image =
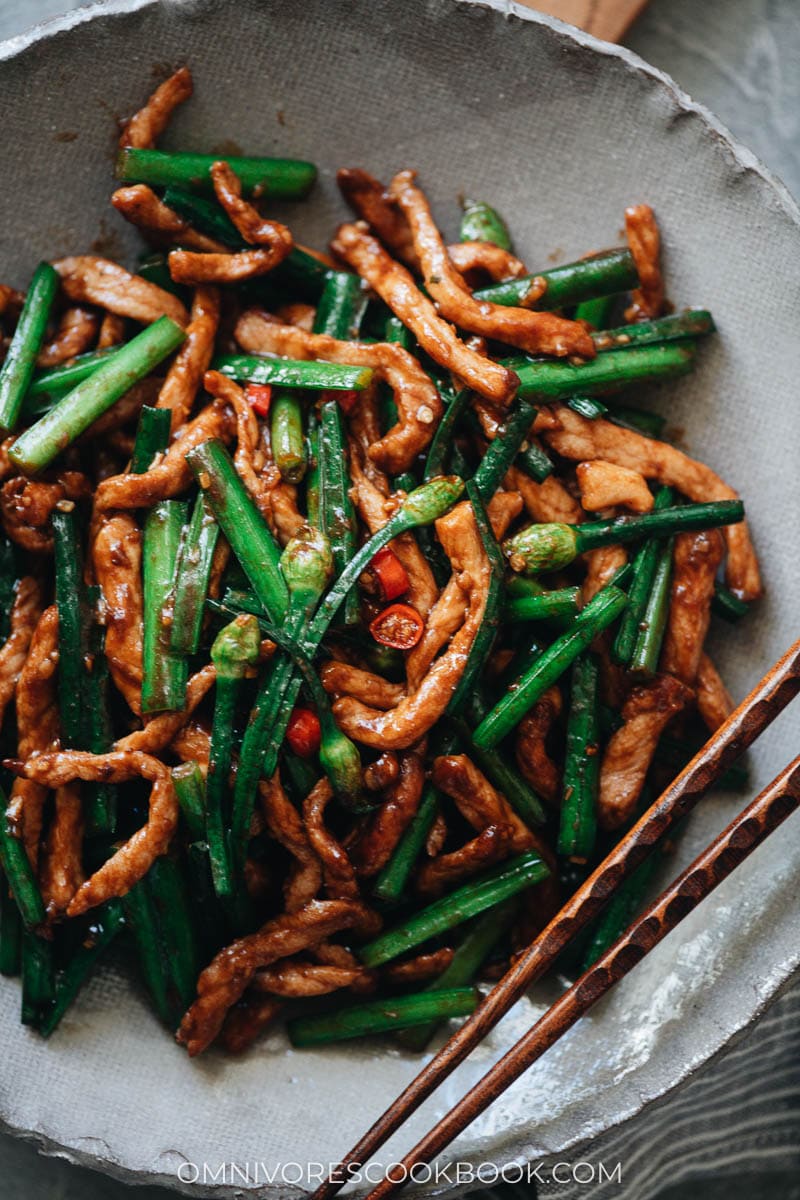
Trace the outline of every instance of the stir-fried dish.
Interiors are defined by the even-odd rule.
[[[135,271],[92,252],[38,265],[25,295],[0,287],[4,356],[0,377],[0,622],[0,708],[5,821],[0,824],[0,972],[22,975],[22,1022],[49,1036],[110,944],[126,950],[159,1017],[193,1056],[213,1043],[239,1052],[282,1014],[298,1047],[389,1030],[408,1049],[423,1049],[440,1019],[467,1015],[478,1002],[477,981],[496,978],[731,710],[732,702],[705,645],[712,613],[735,622],[761,593],[760,573],[736,491],[664,434],[661,416],[630,404],[648,384],[690,372],[713,318],[701,308],[675,312],[665,298],[657,220],[643,202],[625,211],[626,245],[533,273],[514,255],[506,223],[488,204],[464,202],[458,243],[447,244],[412,169],[381,183],[360,167],[338,171],[339,188],[352,213],[323,253],[299,245],[290,227],[268,215],[275,198],[303,200],[316,169],[301,161],[164,152],[155,146],[174,109],[192,94],[187,68],[163,83],[123,129],[112,205],[149,243]],[[623,887],[563,969],[589,965],[625,927],[647,887],[651,859]]]

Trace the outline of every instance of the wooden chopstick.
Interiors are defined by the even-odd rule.
[[[662,894],[631,924],[619,939],[571,986],[523,1036],[403,1159],[394,1179],[388,1174],[369,1194],[366,1200],[383,1200],[404,1184],[414,1165],[429,1163],[605,994],[632,969],[800,805],[800,755],[758,795]]]
[[[352,1149],[314,1194],[313,1200],[327,1200],[344,1186],[357,1166],[363,1165],[471,1052],[536,979],[549,969],[572,938],[595,917],[626,878],[631,874],[668,830],[692,810],[716,779],[748,748],[800,690],[800,643],[799,639],[762,679],[714,735],[623,838],[487,995],[474,1014],[461,1026]]]

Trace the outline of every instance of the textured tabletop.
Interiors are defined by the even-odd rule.
[[[698,1074],[680,1093],[656,1104],[600,1141],[581,1148],[572,1161],[623,1163],[623,1184],[539,1188],[539,1194],[568,1200],[675,1200],[688,1194],[695,1200],[800,1200],[800,984],[796,984],[737,1045]],[[800,25],[796,0],[653,0],[625,41],[629,47],[673,76],[686,91],[714,112],[800,197]],[[0,1134],[0,1197],[20,1200],[165,1200],[175,1194],[156,1187],[131,1190],[102,1176],[38,1156],[33,1148]],[[0,38],[12,36],[31,24],[78,6],[66,0],[0,0]],[[532,1200],[534,1186],[484,1194],[494,1200]]]

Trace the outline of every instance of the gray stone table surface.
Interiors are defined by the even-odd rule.
[[[539,1194],[588,1200],[684,1200],[800,1200],[800,984],[795,983],[736,1047],[699,1073],[679,1094],[653,1106],[603,1140],[603,1144],[582,1147],[579,1157],[590,1161],[623,1162],[623,1182],[606,1187],[540,1188]],[[628,35],[626,44],[645,59],[670,73],[687,92],[713,110],[786,184],[794,194],[800,196],[800,6],[797,0],[653,0]],[[33,1147],[0,1134],[0,1200],[120,1200],[129,1194],[136,1200],[168,1200],[175,1193],[155,1187],[130,1189],[101,1175],[39,1156]],[[78,6],[66,0],[0,0],[0,39],[14,35],[34,23]],[[492,1200],[532,1199],[534,1186],[491,1192]]]

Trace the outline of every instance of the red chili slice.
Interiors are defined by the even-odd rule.
[[[248,383],[246,389],[246,396],[249,403],[258,416],[264,418],[268,417],[271,402],[272,390],[271,385],[263,384]]]
[[[303,758],[311,757],[319,752],[321,741],[321,729],[319,719],[316,713],[309,709],[299,707],[295,707],[289,719],[286,731],[286,739],[294,753]]]
[[[347,417],[351,414],[357,405],[359,400],[359,392],[356,390],[336,390],[323,393],[325,399],[335,398],[338,403],[341,410]]]
[[[383,600],[389,602],[406,593],[410,587],[410,581],[405,568],[398,557],[391,548],[387,546],[378,551],[371,560],[370,566],[378,584]]]
[[[424,620],[416,609],[406,604],[393,604],[378,614],[369,625],[370,633],[377,642],[388,647],[401,650],[410,650],[420,641],[424,628]]]

